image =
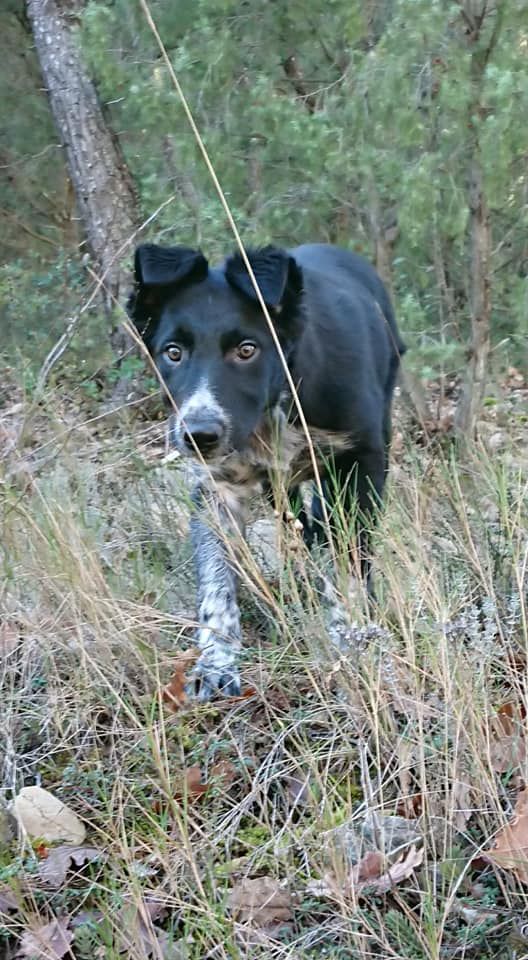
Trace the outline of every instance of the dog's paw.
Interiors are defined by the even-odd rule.
[[[191,673],[186,689],[187,695],[193,699],[206,702],[215,698],[236,697],[240,695],[241,689],[239,672],[235,662],[225,659],[221,662],[216,661],[209,656],[203,655],[198,659]]]

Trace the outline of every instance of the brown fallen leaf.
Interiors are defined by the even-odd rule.
[[[223,759],[211,766],[210,773],[211,785],[219,786],[224,789],[234,783],[237,777],[238,772],[232,762],[227,759]]]
[[[368,851],[354,870],[355,870],[355,882],[358,883],[371,881],[379,878],[383,872],[385,864],[385,858],[381,852],[377,851]]]
[[[174,671],[169,683],[162,689],[161,698],[169,711],[175,713],[177,712],[189,703],[189,698],[186,692],[187,674],[194,664],[198,657],[198,651],[193,649],[185,652],[174,661]]]
[[[167,909],[158,902],[145,901],[139,905],[131,903],[123,908],[120,912],[116,926],[115,939],[115,945],[118,952],[130,956],[137,951],[137,947],[141,946],[143,956],[148,957],[153,956],[158,959],[161,955],[168,960],[183,960],[184,954],[177,943],[173,943],[168,933],[156,925],[155,920],[161,918],[167,913]]]
[[[58,889],[65,881],[67,872],[72,864],[79,866],[105,857],[104,852],[94,847],[86,846],[63,846],[48,849],[46,858],[39,865],[38,873],[41,879],[54,889]]]
[[[30,960],[59,960],[69,954],[74,935],[69,928],[69,922],[67,918],[55,918],[50,922],[44,925],[36,925],[31,929],[25,931],[23,935],[15,957]]]
[[[415,846],[411,846],[404,857],[388,869],[376,881],[365,881],[362,888],[370,887],[373,893],[378,894],[386,893],[395,885],[409,878],[417,867],[421,865],[423,861],[424,852],[423,847],[419,849]]]
[[[486,862],[494,864],[504,869],[511,870],[521,882],[528,883],[528,786],[519,792],[515,807],[513,820],[496,835],[494,848],[485,851],[480,855]]]
[[[193,802],[199,799],[213,787],[218,786],[226,787],[233,783],[237,775],[237,771],[229,760],[222,760],[212,766],[210,772],[210,779],[204,782],[201,767],[197,764],[186,768],[181,782],[175,790],[173,796],[176,801],[180,802],[184,801]],[[157,814],[166,808],[166,801],[154,801],[153,808]]]
[[[285,922],[293,917],[291,893],[277,880],[270,877],[262,877],[254,879],[243,879],[234,886],[228,898],[228,907],[235,920],[249,923],[255,926],[268,928],[279,922]]]
[[[307,891],[317,896],[327,897],[337,900],[349,899],[353,900],[360,896],[366,898],[387,893],[397,884],[410,877],[414,871],[423,862],[423,848],[418,849],[414,844],[408,850],[405,856],[389,867],[384,869],[385,861],[381,853],[374,851],[369,853],[360,863],[353,867],[345,881],[340,883],[334,874],[329,872],[325,873],[322,879],[310,882],[307,886]]]
[[[7,621],[2,621],[0,624],[0,660],[9,657],[17,647],[20,639],[20,629],[14,624]]]
[[[189,681],[189,674],[200,653],[195,650],[190,650],[183,654],[174,661],[174,672],[169,682],[163,689],[161,693],[161,698],[166,707],[170,712],[175,713],[192,704],[193,700],[187,693],[186,688]],[[257,692],[254,687],[248,687],[243,689],[239,696],[225,697],[215,702],[215,706],[243,701],[255,697]]]
[[[206,793],[210,788],[210,783],[202,783],[202,772],[200,766],[197,764],[186,769],[182,786],[174,793],[174,798],[178,800],[194,800]]]
[[[491,724],[490,760],[492,769],[498,773],[504,773],[523,764],[527,755],[526,732],[526,712],[522,704],[510,701],[503,704],[499,709]]]
[[[457,779],[453,781],[451,796],[451,800],[453,813],[452,820],[456,830],[462,832],[465,828],[474,811],[471,801],[471,787],[466,783]]]
[[[382,814],[372,810],[361,819],[354,817],[330,831],[327,835],[331,846],[349,862],[352,867],[360,861],[366,850],[379,850],[392,859],[402,855],[403,851],[410,847],[420,843],[423,838],[423,823],[398,816]]]
[[[288,799],[292,806],[305,806],[309,799],[310,794],[309,785],[309,778],[304,778],[294,775],[287,775],[284,779],[284,783]]]

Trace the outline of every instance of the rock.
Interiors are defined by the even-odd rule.
[[[419,821],[414,821],[398,816],[385,815],[369,812],[363,820],[353,819],[334,829],[327,836],[332,848],[340,852],[350,864],[355,865],[370,851],[380,851],[386,856],[392,855],[398,851],[404,852],[406,848],[423,840],[423,835]]]
[[[497,452],[505,447],[507,439],[504,431],[496,431],[488,437],[487,441],[487,445],[490,452],[493,453]]]
[[[86,834],[85,827],[76,814],[54,795],[36,785],[21,789],[12,804],[12,811],[21,829],[31,838],[40,838],[48,842],[61,840],[67,843],[76,844],[82,844]]]

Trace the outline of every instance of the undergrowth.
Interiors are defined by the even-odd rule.
[[[249,695],[237,700],[171,708],[162,695],[182,651],[192,646],[194,599],[192,560],[186,540],[187,500],[180,463],[164,464],[163,423],[87,414],[83,402],[61,390],[36,407],[13,394],[0,411],[5,453],[1,466],[3,584],[0,597],[2,773],[3,798],[7,804],[22,787],[38,783],[64,801],[87,823],[88,842],[102,851],[101,860],[71,870],[59,889],[49,889],[39,872],[46,847],[19,837],[1,845],[0,885],[17,900],[2,916],[0,955],[13,956],[27,927],[59,917],[74,933],[69,955],[81,960],[96,957],[265,958],[518,958],[528,955],[528,936],[523,926],[528,890],[515,869],[502,867],[487,857],[528,779],[525,737],[527,662],[526,583],[528,514],[524,402],[513,408],[498,451],[485,442],[459,453],[446,442],[418,449],[404,424],[398,431],[386,509],[376,536],[377,609],[370,616],[362,603],[352,609],[351,651],[333,655],[326,640],[314,569],[293,526],[279,529],[274,516],[255,522],[243,560],[244,682]],[[359,835],[368,847],[364,825],[372,816],[407,822],[421,861],[387,891],[349,885]],[[233,891],[256,879],[269,878],[290,898],[279,921],[251,922],[233,907]],[[189,772],[197,767],[201,790],[192,787]]]

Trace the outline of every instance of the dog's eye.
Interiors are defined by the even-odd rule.
[[[250,360],[255,355],[258,350],[258,348],[256,344],[250,341],[243,341],[236,347],[235,354],[237,359],[244,361]]]
[[[165,353],[169,360],[175,363],[177,363],[181,361],[183,354],[182,348],[178,344],[172,343],[165,348]]]

